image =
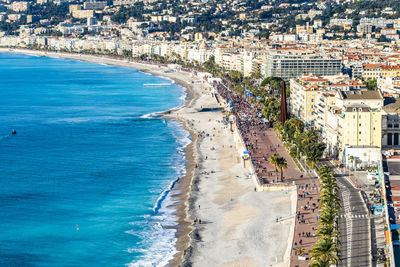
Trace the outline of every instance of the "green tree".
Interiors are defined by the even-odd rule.
[[[330,238],[322,237],[324,238],[319,239],[312,249],[310,251],[312,262],[314,262],[323,265],[317,265],[320,266],[328,267],[331,265],[336,264],[340,261],[337,255],[338,251],[338,248]]]
[[[229,75],[232,81],[237,84],[241,83],[241,82],[243,78],[243,76],[241,72],[237,71],[233,71],[235,70],[232,71],[231,70]]]
[[[328,238],[333,238],[331,237],[337,236],[337,232],[338,232],[334,227],[324,224],[320,224],[318,227],[316,234],[320,236]]]
[[[280,168],[281,176],[281,182],[283,182],[283,171],[287,169],[287,162],[285,158],[281,157],[279,157],[277,161],[277,167]]]
[[[369,80],[365,80],[364,83],[366,86],[368,90],[377,90],[377,80],[375,79],[367,79]]]
[[[270,96],[265,102],[265,106],[262,111],[265,118],[270,121],[277,121],[280,115],[280,103],[278,99],[272,96]]]
[[[275,153],[273,153],[269,158],[269,162],[274,165],[276,174],[277,175],[278,159],[278,155]]]

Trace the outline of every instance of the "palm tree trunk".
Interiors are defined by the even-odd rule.
[[[283,168],[281,168],[281,182],[283,182]]]

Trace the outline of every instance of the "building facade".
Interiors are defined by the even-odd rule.
[[[289,80],[300,76],[304,74],[313,74],[319,76],[327,76],[340,74],[342,71],[342,63],[340,59],[332,57],[314,56],[283,55],[277,54],[279,55],[269,55],[263,63],[261,67],[261,73],[264,77],[268,77],[272,76],[276,77],[280,77],[285,80]]]

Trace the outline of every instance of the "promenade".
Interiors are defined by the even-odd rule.
[[[290,256],[290,266],[306,267],[311,262],[309,251],[317,240],[316,233],[317,229],[319,184],[317,178],[313,172],[301,172],[285,148],[282,142],[277,136],[276,131],[268,128],[267,124],[263,119],[260,105],[250,101],[251,98],[241,96],[230,90],[221,84],[214,84],[220,95],[230,103],[232,111],[236,118],[237,125],[249,152],[259,180],[260,184],[295,184],[297,187],[297,196],[296,213],[291,215],[295,217],[295,227]],[[268,160],[273,153],[285,158],[287,162],[287,168],[283,173],[283,181],[281,181],[280,170],[277,170]],[[284,223],[278,217],[276,223]]]

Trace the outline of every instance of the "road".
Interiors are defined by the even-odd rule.
[[[400,185],[400,159],[388,159],[383,162],[383,166],[384,170],[390,173],[389,178],[387,185],[389,189],[387,192],[387,197],[389,202],[394,201],[399,201],[399,190],[394,188]],[[400,224],[400,220],[399,219],[400,215],[400,211],[392,205],[388,206],[389,219],[391,224]],[[399,246],[394,246],[394,254],[396,265],[400,263],[400,250]],[[392,240],[397,242],[400,238],[397,231],[392,231]]]
[[[371,247],[370,216],[360,191],[354,187],[344,176],[337,177],[337,182],[340,189],[340,194],[342,209],[339,216],[339,225],[341,246],[340,247],[341,252],[339,255],[341,261],[338,266],[348,267],[357,266],[357,267],[370,266],[372,265],[371,258]]]

